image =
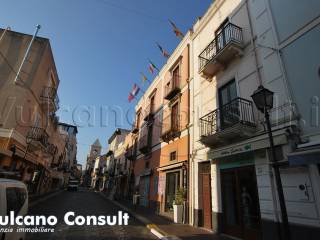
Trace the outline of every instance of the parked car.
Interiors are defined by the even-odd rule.
[[[25,216],[28,211],[28,194],[26,185],[23,182],[15,180],[0,178],[0,215],[4,217],[4,216],[9,215],[10,211],[14,211],[15,215]],[[16,231],[16,226],[9,226],[13,228],[13,232],[9,233],[0,233],[0,240],[21,240],[25,239],[25,233]],[[22,225],[18,227],[23,227]]]
[[[78,180],[69,180],[68,186],[67,189],[69,191],[76,191],[78,190],[79,182]]]

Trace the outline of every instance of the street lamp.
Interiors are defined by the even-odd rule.
[[[277,163],[275,150],[271,127],[269,112],[268,111],[273,108],[273,97],[274,93],[260,85],[258,88],[251,96],[258,110],[264,113],[267,126],[267,130],[270,144],[271,154],[270,159],[274,172],[276,184],[279,200],[281,212],[281,216],[283,227],[283,239],[287,240],[291,239],[287,213],[282,185],[279,167]]]

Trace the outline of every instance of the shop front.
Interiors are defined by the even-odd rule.
[[[212,200],[215,206],[214,208],[219,210],[218,228],[221,233],[244,240],[257,240],[262,239],[264,231],[262,224],[261,204],[263,204],[263,210],[265,215],[267,203],[273,205],[273,195],[270,183],[272,178],[270,165],[267,154],[269,146],[268,139],[264,136],[260,136],[239,143],[215,149],[211,149],[208,154],[208,158],[211,159],[211,168],[216,170],[216,180],[213,180],[212,184],[216,185],[213,193]],[[287,143],[287,137],[283,134],[278,134],[274,137],[275,145],[282,149],[280,146]],[[268,203],[265,199],[258,194],[268,194]]]
[[[222,217],[222,232],[232,236],[238,237],[242,239],[260,239],[261,232],[260,223],[261,222],[260,215],[260,209],[256,176],[254,162],[240,160],[232,163],[234,164],[226,164],[221,161],[219,165],[221,180]],[[243,156],[244,160],[247,156]]]
[[[160,213],[170,218],[173,218],[173,214],[174,208],[173,206],[175,202],[177,192],[181,189],[186,189],[186,174],[184,164],[184,162],[178,162],[180,163],[175,163],[162,166],[158,168],[159,174],[159,184],[158,191],[160,199]]]

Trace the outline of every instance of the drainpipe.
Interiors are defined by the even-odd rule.
[[[190,44],[187,45],[188,49],[188,83],[187,81],[188,89],[188,128],[187,132],[188,136],[188,161],[186,174],[187,180],[186,182],[187,186],[187,195],[188,203],[186,207],[187,209],[185,212],[184,224],[189,223],[190,223],[190,218],[189,214],[190,208],[190,200],[189,202],[190,196],[190,154],[190,98],[190,65],[191,67],[190,60]]]
[[[20,66],[17,72],[14,82],[17,83],[19,76],[19,75],[21,71],[25,61],[28,56],[29,53],[32,45],[41,27],[42,26],[38,25],[37,24],[35,32],[28,46],[22,61]]]

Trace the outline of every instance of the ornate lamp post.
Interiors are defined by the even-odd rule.
[[[270,159],[274,172],[277,190],[280,206],[283,229],[281,239],[287,240],[291,239],[287,213],[282,185],[279,167],[277,163],[275,150],[270,121],[269,110],[273,108],[273,97],[274,93],[260,85],[256,91],[251,96],[258,110],[264,113],[267,126],[267,131],[269,139],[270,145],[271,154]]]

